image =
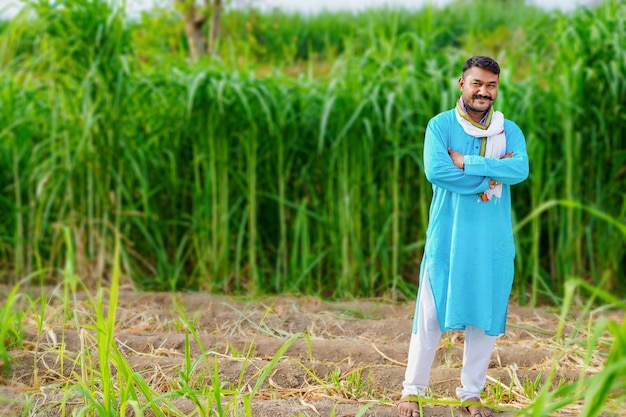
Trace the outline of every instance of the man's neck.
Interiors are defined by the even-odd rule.
[[[483,120],[487,113],[486,111],[484,112],[477,112],[467,109],[466,110],[467,114],[477,123],[481,123],[482,119]]]

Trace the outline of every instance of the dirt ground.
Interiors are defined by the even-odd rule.
[[[251,391],[265,368],[271,370],[250,404],[253,417],[325,416],[397,416],[394,402],[399,398],[411,332],[414,303],[377,300],[342,302],[326,302],[316,298],[280,296],[250,302],[203,294],[139,293],[128,291],[119,294],[115,343],[134,371],[140,373],[154,390],[160,393],[170,392],[179,385],[181,371],[189,368],[186,357],[194,361],[204,353],[209,360],[200,360],[191,372],[190,385],[210,385],[215,378],[213,367],[216,359],[219,366],[219,380],[224,393]],[[63,385],[77,374],[82,352],[92,351],[90,362],[97,369],[97,350],[93,328],[88,325],[94,300],[83,293],[75,302],[75,319],[63,321],[62,295],[48,305],[42,330],[38,331],[36,317],[24,317],[22,350],[12,350],[12,372],[0,371],[0,416],[38,415],[61,415],[59,404],[64,394]],[[554,340],[558,323],[558,311],[549,309],[536,309],[511,305],[506,335],[499,337],[489,371],[484,401],[500,407],[499,416],[511,416],[530,402],[543,377],[552,369],[557,372],[557,381],[568,381],[596,372],[602,365],[603,352],[584,364],[574,344],[566,348]],[[432,398],[440,402],[426,402],[423,415],[436,417],[466,415],[455,402],[455,389],[459,384],[463,344],[463,332],[448,332],[441,341],[431,376]],[[195,406],[189,398],[180,397],[172,401],[178,409],[191,413]],[[272,365],[272,359],[291,337],[301,333],[283,355]],[[185,331],[181,310],[195,330],[195,334]],[[577,415],[575,406],[557,415]],[[363,407],[374,401],[373,405],[359,415]],[[74,327],[76,320],[86,324]],[[192,350],[186,356],[185,346]]]

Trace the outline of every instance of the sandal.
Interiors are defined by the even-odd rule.
[[[398,415],[404,417],[420,417],[419,396],[415,395],[403,395],[397,404],[398,411]]]
[[[482,406],[479,398],[473,398],[463,402],[462,405],[467,412],[469,413],[470,417],[492,417],[493,415],[492,411],[488,408]]]

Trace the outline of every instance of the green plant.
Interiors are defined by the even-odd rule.
[[[600,372],[589,377],[580,378],[572,382],[564,382],[560,378],[558,383],[554,384],[559,352],[555,354],[551,374],[547,375],[541,389],[537,391],[533,401],[524,411],[523,415],[540,416],[561,410],[578,402],[582,402],[583,408],[579,413],[580,417],[597,416],[604,411],[611,412],[621,407],[626,395],[623,386],[626,364],[623,346],[623,335],[625,324],[612,321],[601,321],[594,324],[590,330],[584,353],[584,360],[588,363],[595,352],[601,348],[600,336],[608,331],[611,336],[615,341],[612,345]],[[560,325],[555,339],[561,342],[566,350],[574,341],[568,340],[564,330],[568,312],[572,306],[576,291],[580,289],[587,291],[590,295],[590,300],[585,307],[582,316],[590,311],[594,298],[601,298],[606,305],[626,312],[626,304],[620,299],[579,279],[571,279],[567,282],[566,294],[562,308]],[[536,381],[530,384],[538,389],[539,385]]]
[[[526,377],[522,384],[523,389],[524,393],[528,399],[533,400],[536,396],[542,384],[542,376],[540,372],[534,380],[530,378]]]
[[[327,374],[323,382],[316,377],[314,378],[325,387],[326,391],[330,394],[337,393],[343,398],[358,400],[364,398],[372,398],[371,377],[371,373],[367,372],[367,376],[363,375],[364,368],[357,368],[345,374],[342,373],[341,369],[337,368]],[[311,375],[311,371],[307,372]]]
[[[510,402],[514,398],[512,383],[508,387],[499,380],[496,380],[491,383],[487,384],[486,389],[486,393],[492,398],[494,403],[499,404],[505,404]]]
[[[21,347],[22,335],[22,313],[18,307],[21,299],[19,292],[22,283],[20,282],[12,287],[6,296],[3,296],[3,303],[0,307],[0,361],[6,373],[10,373],[12,359],[9,353],[10,350]]]
[[[0,259],[11,279],[47,270],[46,279],[57,279],[53,272],[66,266],[58,250],[65,238],[56,225],[70,229],[75,243],[76,270],[91,272],[84,282],[97,281],[113,257],[116,235],[124,242],[121,255],[129,276],[142,288],[157,290],[205,290],[224,293],[305,293],[336,298],[389,295],[394,298],[413,298],[431,194],[421,166],[422,140],[428,118],[453,105],[456,95],[454,79],[465,57],[480,49],[502,61],[501,94],[496,107],[519,124],[526,135],[531,164],[531,179],[515,187],[514,210],[518,219],[515,297],[524,303],[560,302],[566,277],[575,275],[607,288],[623,288],[624,190],[621,99],[624,95],[624,4],[614,0],[606,0],[595,6],[557,15],[518,3],[464,2],[441,9],[430,7],[413,11],[381,10],[349,15],[327,13],[310,17],[233,10],[223,18],[227,28],[218,59],[190,65],[185,59],[181,21],[163,9],[132,23],[107,1],[28,2],[24,12],[0,29],[0,107],[0,157],[11,169],[0,176],[0,186],[9,191],[0,203],[3,215]],[[151,35],[160,22],[168,27],[162,36]],[[482,21],[480,34],[470,23]]]

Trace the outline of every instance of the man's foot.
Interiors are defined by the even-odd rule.
[[[419,404],[419,396],[413,395],[406,395],[401,398],[397,404],[398,412],[399,416],[406,417],[420,417]]]
[[[473,398],[463,402],[462,405],[467,412],[469,413],[470,417],[493,417],[493,412],[489,408],[483,407],[480,403],[480,398]]]

